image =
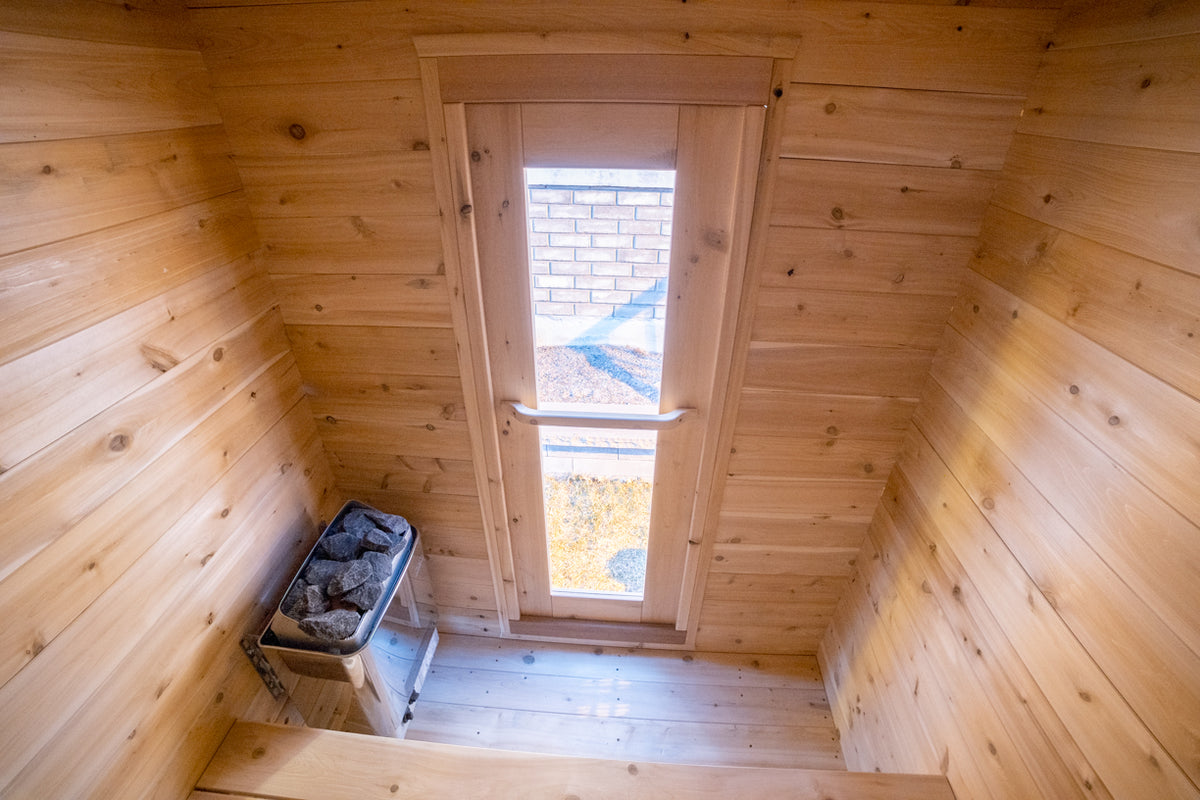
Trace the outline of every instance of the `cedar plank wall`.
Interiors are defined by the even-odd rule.
[[[1200,797],[1200,375],[1200,2],[1183,3],[1119,2],[1068,9],[1033,86],[965,281],[903,452],[859,561],[858,573],[824,641],[820,658],[851,770],[946,771],[959,798]]]
[[[772,222],[753,325],[741,347],[749,353],[729,469],[732,474],[710,542],[697,647],[718,650],[814,652],[843,589],[918,397],[1027,90],[1058,12],[1040,0],[954,6],[815,0],[806,3],[651,0],[580,3],[559,0],[495,3],[439,2],[191,0],[205,55],[296,354],[341,492],[410,516],[423,532],[443,630],[494,634],[497,605],[479,511],[441,255],[428,138],[412,34],[541,30],[696,31],[801,35],[802,42],[793,80]]]
[[[305,401],[268,278],[251,254],[259,247],[198,48],[181,3],[0,2],[0,378],[0,505],[0,796],[16,798],[183,796],[231,723],[263,686],[237,644],[241,634],[263,616],[317,533],[316,519],[332,512],[333,482]]]

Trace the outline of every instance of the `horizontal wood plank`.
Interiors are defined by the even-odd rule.
[[[59,538],[72,524],[102,503],[113,491],[130,480],[195,427],[206,416],[271,363],[284,356],[287,346],[277,315],[266,314],[235,329],[134,394],[80,426],[32,458],[0,474],[0,497],[12,511],[4,517],[0,563],[5,577]]]
[[[1021,95],[1034,73],[1058,14],[1053,10],[991,9],[973,5],[949,7],[841,3],[831,0],[806,4],[804,18],[817,32],[806,36],[794,62],[792,80],[797,82],[955,91],[1007,95]]]
[[[750,511],[761,513],[786,513],[799,515],[825,513],[843,516],[870,516],[877,502],[883,487],[882,475],[878,480],[855,479],[851,480],[804,480],[736,478],[726,481],[722,510],[731,513]]]
[[[790,84],[780,151],[783,157],[985,170],[999,170],[1022,108],[1020,97],[939,91],[919,91],[855,86]]]
[[[899,435],[894,441],[882,440],[861,440],[845,437],[806,438],[783,435],[778,436],[734,435],[727,471],[728,477],[785,477],[798,479],[827,477],[848,478],[867,478],[887,475],[892,467],[901,440]]]
[[[882,776],[797,770],[725,768],[638,763],[632,771],[629,762],[529,754],[293,728],[239,722],[203,776],[199,788],[251,792],[281,798],[340,800],[361,796],[359,788],[332,777],[322,765],[333,762],[381,773],[371,784],[384,786],[393,783],[404,790],[398,797],[418,797],[449,793],[459,797],[482,797],[497,793],[506,784],[523,796],[533,798],[561,797],[575,787],[611,787],[608,792],[628,798],[719,797],[750,793],[802,800],[818,797],[834,800],[853,797],[858,800],[899,799],[910,789],[914,796],[947,800],[952,797],[941,776]]]
[[[261,85],[216,90],[215,94],[235,154],[240,158],[264,158],[303,155],[346,155],[370,152],[419,151],[429,147],[423,100],[419,79],[405,79]]]
[[[361,216],[304,217],[280,217],[257,219],[256,223],[266,252],[265,265],[269,272],[283,274],[399,274],[444,275],[438,216],[400,217],[366,215]]]
[[[1192,521],[1200,525],[1200,500],[1192,489],[1200,478],[1200,451],[1197,442],[1179,431],[1200,430],[1200,411],[1196,399],[1155,380],[1131,364],[1085,338],[1068,331],[1039,310],[981,278],[970,278],[953,320],[955,328],[985,352],[1004,355],[1007,376],[1022,385],[1110,457]]]
[[[744,386],[749,389],[788,390],[826,395],[846,395],[877,396],[885,398],[913,398],[919,396],[933,356],[933,351],[910,348],[886,348],[851,346],[763,343],[753,342],[747,360]]]
[[[0,30],[78,40],[161,48],[195,49],[195,39],[187,24],[186,9],[183,5],[155,0],[126,8],[124,4],[108,3],[96,4],[86,0],[63,0],[51,7],[38,0],[10,0],[0,10]]]
[[[257,240],[243,198],[231,194],[0,258],[0,362],[5,362],[57,341],[147,301],[242,257],[256,248]]]
[[[980,245],[971,263],[975,271],[1074,330],[1193,397],[1200,398],[1200,278],[1094,242],[993,206]]]
[[[1197,526],[1116,465],[1084,437],[1031,397],[1015,380],[988,372],[988,356],[955,334],[948,336],[932,372],[933,379],[959,404],[1009,458],[1020,463],[1027,478],[1036,484],[1072,528],[1089,531],[1089,543],[1193,651],[1200,652],[1197,606],[1173,587],[1189,585],[1200,557],[1195,544],[1200,541]],[[1076,465],[1081,463],[1105,465],[1081,474]]]
[[[450,56],[437,59],[442,102],[467,102],[605,101],[737,105],[765,104],[769,97],[772,59],[763,57],[730,58],[686,55],[594,54],[566,54],[494,56]],[[541,80],[531,80],[531,76],[547,76]]]
[[[914,294],[828,291],[819,289],[788,289],[772,288],[760,291],[751,334],[755,342],[793,342],[797,343],[935,349],[953,302],[947,297]]]
[[[207,85],[204,63],[199,52],[27,35],[0,29],[0,42],[9,93],[0,125],[0,143],[115,135],[146,131],[216,125],[222,120]]]
[[[973,241],[971,237],[832,229],[772,227],[768,233],[765,257],[760,274],[761,287],[812,288],[832,290],[908,293],[953,297],[957,294],[962,274],[972,252]]]
[[[453,335],[449,330],[440,328],[400,328],[394,327],[294,325],[288,327],[288,336],[303,374],[342,372],[376,375],[394,374],[396,364],[413,365],[417,375],[439,377],[458,376],[458,367]]]
[[[449,297],[444,276],[433,275],[333,274],[272,274],[271,282],[279,297],[281,310],[285,323],[292,325],[338,325],[408,327],[450,327]]]
[[[1193,99],[1200,91],[1200,74],[1193,68],[1200,47],[1200,33],[1125,44],[1049,51],[1029,94],[1018,130],[1023,133],[1092,142],[1200,153],[1200,111]]]
[[[993,172],[931,167],[790,159],[781,159],[778,165],[775,195],[771,204],[770,223],[777,226],[880,231],[903,233],[973,236],[978,233],[980,221],[997,177]]]
[[[0,384],[7,386],[7,401],[0,414],[0,464],[13,466],[180,363],[231,329],[268,310],[274,300],[268,279],[246,260],[198,278],[65,339],[0,366]]]
[[[737,436],[783,436],[826,440],[830,437],[843,436],[853,440],[900,443],[916,405],[916,399],[882,396],[860,396],[789,392],[784,390],[748,388],[742,389],[736,432]]]
[[[0,233],[0,254],[45,244],[212,198],[239,189],[240,181],[228,157],[228,144],[220,125],[41,143],[12,143],[0,145],[0,180],[6,188],[0,196],[0,213],[9,223]]]
[[[380,153],[357,153],[345,155],[284,156],[267,158],[238,157],[235,163],[245,185],[247,198],[255,218],[357,216],[418,216],[436,214],[429,152],[422,151],[396,151]]]
[[[1106,245],[1195,274],[1200,274],[1200,228],[1196,227],[1192,201],[1200,187],[1200,153],[1178,153],[1054,139],[1017,134],[1009,155],[1009,167],[997,185],[993,201],[999,206]]]

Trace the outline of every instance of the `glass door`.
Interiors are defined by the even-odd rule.
[[[706,462],[711,464],[719,422],[710,418],[732,334],[747,232],[734,228],[740,212],[748,220],[762,121],[761,107],[500,103],[465,105],[462,115],[472,203],[459,212],[469,216],[477,258],[507,526],[520,619],[547,617],[675,626],[687,584],[688,565],[699,539],[697,507]]]

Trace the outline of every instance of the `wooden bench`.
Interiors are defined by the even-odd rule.
[[[275,800],[352,800],[514,798],[525,800],[662,800],[666,798],[755,798],[759,800],[955,800],[944,776],[896,775],[793,769],[720,767],[621,761],[524,753],[422,742],[306,728],[241,722],[235,724],[199,781],[190,800],[220,800],[260,798]]]

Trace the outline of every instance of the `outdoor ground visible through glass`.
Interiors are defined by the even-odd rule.
[[[536,354],[535,359],[538,405],[541,409],[657,413],[661,380],[674,173],[624,170],[530,170],[526,172]],[[552,590],[612,593],[641,596],[644,586],[656,439],[653,431],[544,427],[540,428],[543,484]]]

